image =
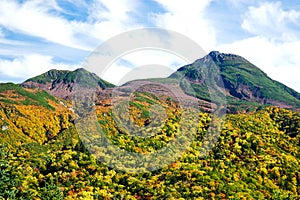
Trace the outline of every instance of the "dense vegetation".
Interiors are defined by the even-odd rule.
[[[300,199],[300,133],[300,114],[291,111],[274,107],[270,107],[248,114],[237,114],[227,115],[220,137],[210,153],[203,156],[199,155],[203,143],[203,139],[211,122],[211,116],[207,113],[200,113],[197,128],[197,134],[189,148],[178,160],[163,168],[152,172],[138,173],[127,173],[108,167],[96,159],[96,153],[92,154],[86,149],[77,133],[73,122],[74,117],[67,107],[55,101],[48,100],[54,110],[42,106],[38,104],[32,105],[1,103],[0,116],[0,134],[1,138],[0,153],[0,199],[171,199]],[[179,114],[180,110],[175,102],[163,97],[159,98],[146,93],[135,93],[129,103],[130,115],[127,120],[134,122],[138,127],[142,127],[151,120],[156,120],[150,115],[149,110],[161,112],[150,106],[158,103],[167,110],[166,115],[168,119],[155,136],[147,138],[130,137],[126,131],[113,124],[111,106],[97,106],[96,111],[99,124],[103,127],[108,138],[123,149],[134,152],[152,152],[168,144],[178,133]],[[120,115],[124,114],[120,106]],[[148,134],[146,128],[143,133]]]

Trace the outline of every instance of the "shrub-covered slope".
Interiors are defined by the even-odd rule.
[[[94,154],[90,154],[81,141],[70,119],[58,120],[60,111],[57,106],[54,110],[47,110],[55,119],[49,122],[46,114],[42,114],[47,108],[35,105],[33,113],[32,105],[14,105],[6,109],[10,112],[2,111],[5,103],[1,103],[1,123],[9,121],[13,122],[5,125],[10,129],[0,131],[2,141],[0,157],[0,197],[14,199],[143,199],[300,199],[300,162],[300,115],[291,111],[274,107],[270,107],[250,114],[236,114],[228,115],[224,124],[220,137],[210,153],[201,157],[200,150],[205,135],[211,119],[210,114],[201,113],[196,137],[188,150],[175,162],[157,171],[135,174],[127,173],[108,167],[97,160]],[[175,104],[145,93],[136,93],[130,104],[130,120],[136,122],[140,127],[146,124],[149,117],[148,111],[152,104],[160,102],[162,106],[168,107],[169,119],[157,136],[139,140],[135,137],[130,137],[126,131],[118,129],[111,118],[111,106],[97,106],[96,111],[99,124],[104,127],[106,136],[116,145],[131,152],[152,152],[169,143],[177,133],[178,123],[174,114],[178,111]],[[45,128],[52,130],[55,137],[50,139],[46,139],[46,130],[39,130],[40,124],[37,115],[44,120]],[[26,141],[10,144],[15,140],[4,139],[4,134],[14,138],[16,134],[28,135]],[[14,122],[13,117],[19,117],[15,122],[27,120],[26,125],[18,127]]]
[[[0,84],[0,143],[3,142],[13,147],[23,143],[34,142],[41,144],[56,137],[61,132],[69,127],[74,119],[73,113],[68,108],[68,103],[62,100],[57,99],[46,92],[34,89],[25,89],[17,85],[10,83],[6,84]]]

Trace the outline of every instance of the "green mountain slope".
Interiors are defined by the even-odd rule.
[[[207,73],[203,70],[209,70],[209,73],[215,73],[217,77],[222,77],[222,85],[219,80],[215,80],[215,83],[220,87],[224,87],[227,93],[227,99],[229,106],[239,108],[244,107],[259,106],[259,104],[267,104],[279,106],[287,108],[300,108],[300,94],[288,87],[278,82],[273,80],[269,77],[261,70],[245,59],[237,55],[220,53],[215,50],[208,55],[198,60],[191,64],[184,66],[169,77],[172,78],[185,77],[191,84],[198,98],[209,100],[210,96],[209,90],[207,87]]]
[[[88,71],[82,68],[73,71],[61,70],[51,70],[45,73],[35,77],[29,79],[22,83],[21,86],[27,88],[38,88],[46,91],[52,95],[58,97],[66,99],[71,99],[74,94],[74,89],[76,84],[86,87],[93,87],[99,90],[103,90],[107,88],[111,88],[115,86],[114,85],[100,78],[95,74]]]
[[[29,79],[24,82],[36,82],[42,84],[50,83],[58,79],[61,79],[62,77],[66,77],[70,71],[66,70],[59,70],[53,69],[49,71],[35,77]]]
[[[86,82],[87,86],[89,84],[92,86],[96,86],[93,84],[97,83],[102,89],[104,89],[108,87],[114,87],[114,85],[108,82],[103,80],[96,75],[96,74],[89,72],[82,68],[80,68],[73,71],[63,70],[58,70],[54,69],[47,72],[38,76],[31,78],[26,81],[22,84],[27,85],[24,83],[33,82],[42,84],[49,83],[55,84],[62,83],[66,84],[78,82],[84,78]]]

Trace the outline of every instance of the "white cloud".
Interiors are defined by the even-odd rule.
[[[176,0],[172,1],[158,0],[154,0],[164,7],[167,13],[158,14],[154,12],[152,17],[155,24],[159,27],[164,28],[175,31],[185,35],[196,42],[207,52],[213,50],[216,44],[215,33],[214,29],[207,19],[205,19],[205,8],[210,4],[211,0],[192,0],[188,1]]]
[[[220,44],[218,48],[221,51],[234,53],[243,56],[267,73],[272,78],[287,85],[300,92],[300,81],[299,77],[300,71],[300,65],[299,67],[300,59],[299,55],[300,49],[300,44],[299,29],[294,27],[299,27],[300,12],[293,10],[283,10],[281,2],[265,2],[256,7],[250,6],[244,16],[243,14],[243,20],[241,26],[243,29],[253,34],[254,36],[244,39],[236,41],[230,44]]]
[[[167,67],[173,68],[173,70],[178,68],[186,64],[190,64],[184,60],[176,55],[160,50],[143,50],[141,51],[135,51],[128,54],[122,57],[124,59],[130,62],[132,65],[137,67],[147,65],[153,64],[156,65],[161,65]],[[173,65],[178,65],[174,69],[175,66]]]
[[[90,8],[89,20],[93,22],[90,27],[89,31],[92,36],[101,40],[102,41],[106,40],[112,37],[125,31],[135,29],[142,26],[137,24],[131,14],[138,12],[139,1],[135,0],[127,0],[119,1],[116,5],[116,2],[109,0],[96,0]]]
[[[39,37],[51,42],[74,48],[89,50],[93,50],[97,44],[125,31],[142,27],[133,16],[139,12],[139,6],[141,6],[141,2],[136,0],[124,0],[117,3],[107,0],[94,0],[91,6],[80,0],[76,2],[83,6],[88,6],[89,14],[87,22],[69,21],[61,16],[49,11],[54,10],[64,13],[63,8],[59,7],[55,0],[48,1],[42,0],[25,1],[23,4],[16,1],[4,0],[0,0],[0,25],[14,32],[19,32],[31,36]],[[168,12],[163,14],[153,14],[151,20],[154,20],[159,27],[174,30],[182,33],[199,43],[199,45],[205,47],[210,50],[215,42],[213,29],[204,18],[204,11],[210,0],[201,1],[194,0],[189,4],[177,0],[171,3],[157,0]],[[156,64],[168,65],[166,64],[174,65],[176,60],[172,61],[172,57],[152,55],[148,54],[148,56],[139,55],[140,61],[153,60],[156,56],[161,61]],[[22,62],[27,62],[25,57],[23,60],[18,57],[10,66],[19,70],[12,70],[18,77],[24,72],[24,77],[28,77],[29,71],[20,68]],[[127,72],[126,66],[117,65],[114,70],[120,72]],[[184,12],[181,10],[184,5],[191,12]],[[33,52],[24,52],[28,54],[41,54],[37,50]],[[193,21],[189,25],[186,21]],[[1,50],[6,55],[8,52]],[[142,26],[146,26],[146,21]],[[109,81],[115,82],[113,79]],[[2,68],[1,71],[6,70]],[[42,71],[37,69],[36,71]]]
[[[80,66],[72,66],[60,63],[57,63],[53,62],[53,58],[49,56],[45,56],[36,54],[31,54],[20,57],[19,57],[12,60],[6,60],[0,59],[0,71],[2,74],[7,76],[7,80],[9,76],[12,79],[25,79],[38,75],[47,71],[51,69],[68,69],[73,70],[79,67]]]
[[[114,63],[109,67],[101,77],[103,79],[110,82],[111,83],[116,84],[114,85],[119,85],[121,80],[122,80],[124,76],[132,70],[132,69],[123,65],[118,63]]]
[[[90,18],[94,19],[95,20],[108,20],[121,21],[125,21],[129,19],[128,12],[133,12],[137,5],[137,1],[135,0],[125,0],[117,4],[116,3],[109,0],[95,0],[93,4],[90,9]]]
[[[136,27],[134,19],[129,17],[130,13],[137,12],[136,5],[138,4],[133,1],[122,1],[117,3],[105,0],[95,0],[92,5],[86,5],[82,2],[80,3],[84,6],[90,6],[89,20],[85,22],[81,21],[70,21],[61,16],[49,11],[54,10],[64,13],[65,11],[57,5],[55,0],[48,1],[44,0],[40,1],[26,1],[23,3],[18,3],[17,1],[5,0],[0,0],[0,25],[14,32],[19,32],[30,36],[39,37],[54,43],[85,50],[93,50],[98,43],[124,31]]]
[[[249,7],[244,17],[242,24],[242,28],[251,33],[257,35],[262,35],[268,38],[273,39],[278,39],[286,41],[295,39],[297,36],[295,31],[291,26],[291,25],[295,26],[299,28],[300,26],[300,12],[293,10],[283,10],[281,2],[265,2],[256,7],[252,7],[254,6]]]
[[[52,42],[75,48],[84,49],[88,48],[80,41],[73,36],[77,33],[78,22],[69,22],[63,18],[47,12],[54,7],[58,8],[54,3],[50,3],[56,1],[51,1],[45,4],[42,4],[41,1],[27,1],[22,4],[17,3],[19,2],[8,0],[1,0],[0,7],[0,25],[4,26],[12,31],[19,32],[32,36],[39,37],[47,40]]]
[[[182,66],[188,63],[181,58],[175,55],[159,50],[142,50],[136,51],[130,53],[123,56],[117,60],[100,76],[104,79],[114,84],[119,85],[131,80],[137,79],[152,78],[158,78],[167,77],[177,69]]]
[[[77,0],[69,3],[76,3],[81,6],[89,6],[90,13],[87,21],[71,21],[58,14],[67,12],[63,8],[59,7],[55,0],[37,0],[25,1],[21,3],[17,1],[7,0],[0,0],[0,25],[9,30],[15,33],[20,33],[29,36],[39,37],[49,42],[73,48],[90,51],[95,49],[100,42],[112,37],[117,34],[121,33],[126,30],[136,27],[134,21],[129,15],[133,12],[137,12],[136,6],[138,5],[137,1],[128,0],[115,3],[116,2],[95,0],[93,5],[89,5],[83,1]],[[49,67],[45,68],[41,66],[50,66],[54,68],[70,67],[67,64],[63,65],[56,65],[51,61],[52,57],[40,55],[48,53],[44,51],[41,53],[40,49],[24,48],[24,44],[30,47],[31,42],[26,40],[22,43],[22,38],[18,37],[18,41],[11,40],[10,38],[0,37],[0,43],[4,44],[0,50],[0,55],[17,58],[13,61],[1,60],[0,73],[8,75],[12,77],[22,77],[27,78],[46,71]],[[19,57],[21,51],[25,57]],[[18,52],[13,52],[13,49],[18,49],[17,45],[20,50],[15,50]],[[2,32],[0,29],[0,35],[5,36]],[[6,48],[5,45],[14,45]],[[52,12],[54,9],[58,12]],[[33,62],[33,65],[28,64]]]
[[[3,38],[5,36],[1,27],[0,28],[0,38]]]

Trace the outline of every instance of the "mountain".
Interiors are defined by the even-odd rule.
[[[150,88],[157,84],[163,84],[174,89],[177,87],[176,92],[180,102],[188,103],[192,102],[192,104],[198,103],[204,110],[209,111],[215,106],[214,97],[211,96],[212,89],[215,91],[222,91],[224,98],[227,103],[227,111],[233,113],[244,111],[252,111],[267,106],[272,105],[300,111],[300,94],[294,90],[270,78],[260,69],[239,55],[221,53],[217,51],[212,51],[206,56],[180,68],[168,78],[160,79],[151,79],[131,81],[115,89],[120,92],[119,96],[123,96],[125,91],[133,91],[141,85],[147,85],[150,87],[143,86],[143,90],[154,94],[158,92],[162,94],[169,95],[170,93],[162,88]],[[46,91],[54,96],[65,99],[71,99],[74,94],[74,87],[77,83],[88,86],[96,87],[98,99],[106,99],[111,97],[111,89],[114,85],[103,80],[96,75],[81,68],[74,71],[60,70],[51,70],[43,74],[25,81],[21,86],[27,88],[38,88]],[[181,90],[177,89],[180,85]]]
[[[89,86],[97,88],[99,91],[103,91],[105,89],[114,87],[114,85],[105,81],[100,78],[95,74],[88,71],[82,68],[73,71],[63,70],[58,70],[54,69],[47,72],[38,76],[31,78],[22,83],[21,86],[27,88],[38,88],[46,91],[51,95],[65,99],[71,99],[74,94],[75,86],[78,83],[84,86]]]
[[[53,70],[19,85],[7,82],[0,85],[0,199],[300,199],[300,113],[285,109],[271,106],[251,113],[226,114],[219,136],[210,131],[219,119],[206,112],[183,112],[172,91],[176,90],[177,97],[192,102],[202,101],[209,103],[211,86],[218,91],[224,87],[232,106],[243,108],[262,105],[267,102],[259,101],[264,98],[269,101],[274,97],[267,97],[263,87],[272,86],[296,98],[298,93],[268,78],[263,72],[240,57],[227,54],[219,56],[212,63],[214,51],[208,56],[181,68],[169,78],[133,81],[116,88],[121,100],[129,95],[129,101],[114,102],[120,104],[85,104],[83,108],[95,107],[93,115],[84,117],[93,119],[95,123],[87,123],[85,132],[78,134],[78,115],[74,114],[69,98],[75,93],[76,82],[84,88],[95,87],[100,91],[98,95],[111,94],[113,85],[82,69],[73,72]],[[154,155],[149,163],[132,159],[131,155]],[[127,165],[146,173],[135,173],[122,171]],[[109,143],[130,154],[113,154],[114,149]],[[173,160],[153,172],[151,167],[169,160]],[[224,84],[218,76],[210,82],[207,76],[219,72]],[[279,97],[275,100],[284,103],[280,105],[293,105],[293,99],[286,102]],[[176,148],[178,143],[187,148],[181,153],[177,153]],[[249,86],[249,91],[242,88],[252,84],[261,87],[256,91]],[[101,126],[101,133],[93,132],[94,125]],[[223,63],[232,62],[238,63],[234,68]],[[206,153],[202,151],[205,146],[212,149]],[[259,75],[263,83],[254,78]],[[188,89],[189,83],[196,93]],[[190,135],[191,142],[185,142]],[[257,95],[260,90],[264,97]],[[168,154],[160,155],[160,150]],[[168,146],[170,151],[162,150]],[[167,87],[161,87],[161,82]],[[217,62],[222,57],[222,62]]]
[[[209,81],[207,77],[214,73],[215,83],[220,89],[224,88],[227,98],[228,105],[232,110],[239,109],[249,109],[252,107],[258,107],[261,105],[273,105],[281,107],[299,109],[300,107],[300,94],[294,90],[272,79],[265,73],[257,67],[242,57],[237,55],[221,53],[217,51],[212,51],[206,56],[198,60],[191,64],[181,67],[168,78],[184,78],[190,83],[195,93],[191,95],[195,95],[198,99],[210,100],[209,88],[207,86]],[[221,77],[222,81],[216,80]]]

